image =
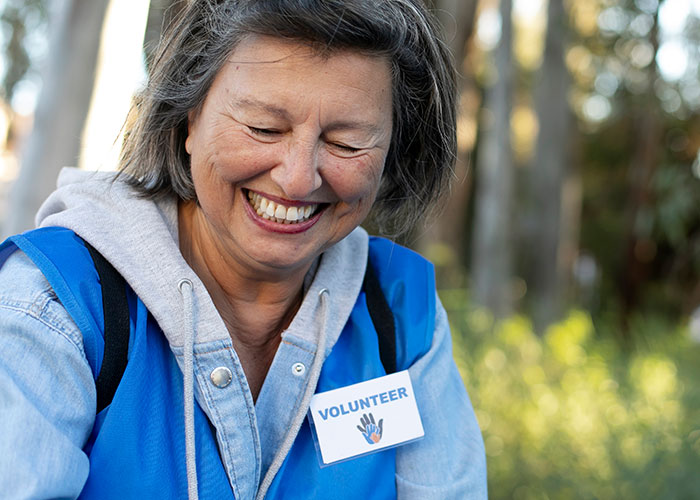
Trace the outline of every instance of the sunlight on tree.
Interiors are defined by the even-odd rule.
[[[143,56],[143,41],[149,7],[149,3],[141,0],[112,0],[107,11],[105,26],[102,33],[95,86],[86,125],[83,132],[82,147],[79,164],[81,168],[92,170],[115,170],[121,144],[120,131],[129,110],[133,94],[146,79]]]

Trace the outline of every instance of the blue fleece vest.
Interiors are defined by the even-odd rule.
[[[90,460],[90,473],[80,498],[91,499],[158,498],[187,498],[183,406],[183,377],[163,333],[140,299],[128,286],[127,296],[130,312],[130,335],[128,364],[111,404],[97,415],[92,432],[84,449]],[[45,276],[83,335],[85,353],[95,376],[99,373],[104,348],[101,286],[91,258],[83,242],[72,231],[62,228],[43,228],[9,238],[0,247],[0,266],[17,247],[24,251]],[[320,469],[309,425],[306,418],[296,439],[265,497],[271,499],[395,499],[395,449],[390,449]],[[381,238],[370,238],[369,256],[396,322],[397,371],[408,368],[430,348],[434,327],[435,305],[433,266],[415,253]],[[368,311],[365,296],[362,291],[340,336],[323,366],[315,392],[321,392],[386,375],[379,356],[377,335]],[[199,494],[202,499],[221,499],[234,497],[218,451],[215,433],[202,409],[195,404],[196,453]]]

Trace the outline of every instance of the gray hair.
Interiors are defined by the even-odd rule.
[[[148,84],[136,98],[125,128],[125,137],[120,159],[120,168],[143,195],[152,198],[174,194],[183,200],[197,200],[184,143],[187,137],[188,113],[202,105],[215,77],[242,38],[253,33],[310,43],[323,56],[338,50],[355,50],[366,54],[386,57],[391,64],[393,100],[393,135],[372,217],[382,232],[397,235],[407,232],[437,201],[447,188],[454,164],[456,144],[455,74],[449,51],[439,37],[437,24],[420,0],[191,0],[181,14],[171,25],[162,39],[151,66]]]

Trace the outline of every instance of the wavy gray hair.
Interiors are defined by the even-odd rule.
[[[201,106],[216,75],[242,38],[251,34],[266,35],[310,43],[322,55],[330,55],[336,50],[355,50],[366,54],[385,57],[390,61],[393,81],[393,136],[372,217],[382,232],[395,235],[405,233],[433,206],[447,188],[454,164],[456,144],[455,73],[448,49],[440,39],[437,24],[420,0],[191,0],[165,33],[153,60],[147,85],[137,96],[125,128],[125,137],[120,159],[120,169],[143,195],[152,198],[174,194],[183,200],[196,200],[196,195],[190,171],[190,160],[185,148],[189,112]]]

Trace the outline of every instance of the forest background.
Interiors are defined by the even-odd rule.
[[[455,354],[485,438],[491,498],[700,498],[700,485],[700,231],[700,0],[431,0],[460,71],[459,152],[451,195],[428,221],[403,241],[435,262],[439,289],[453,328]],[[149,58],[165,20],[177,14],[183,2],[163,0],[0,0],[0,77],[0,220],[4,236],[32,227],[35,210],[54,187],[59,169],[69,164],[89,169],[113,169],[120,142],[117,138],[133,93],[145,79]]]

